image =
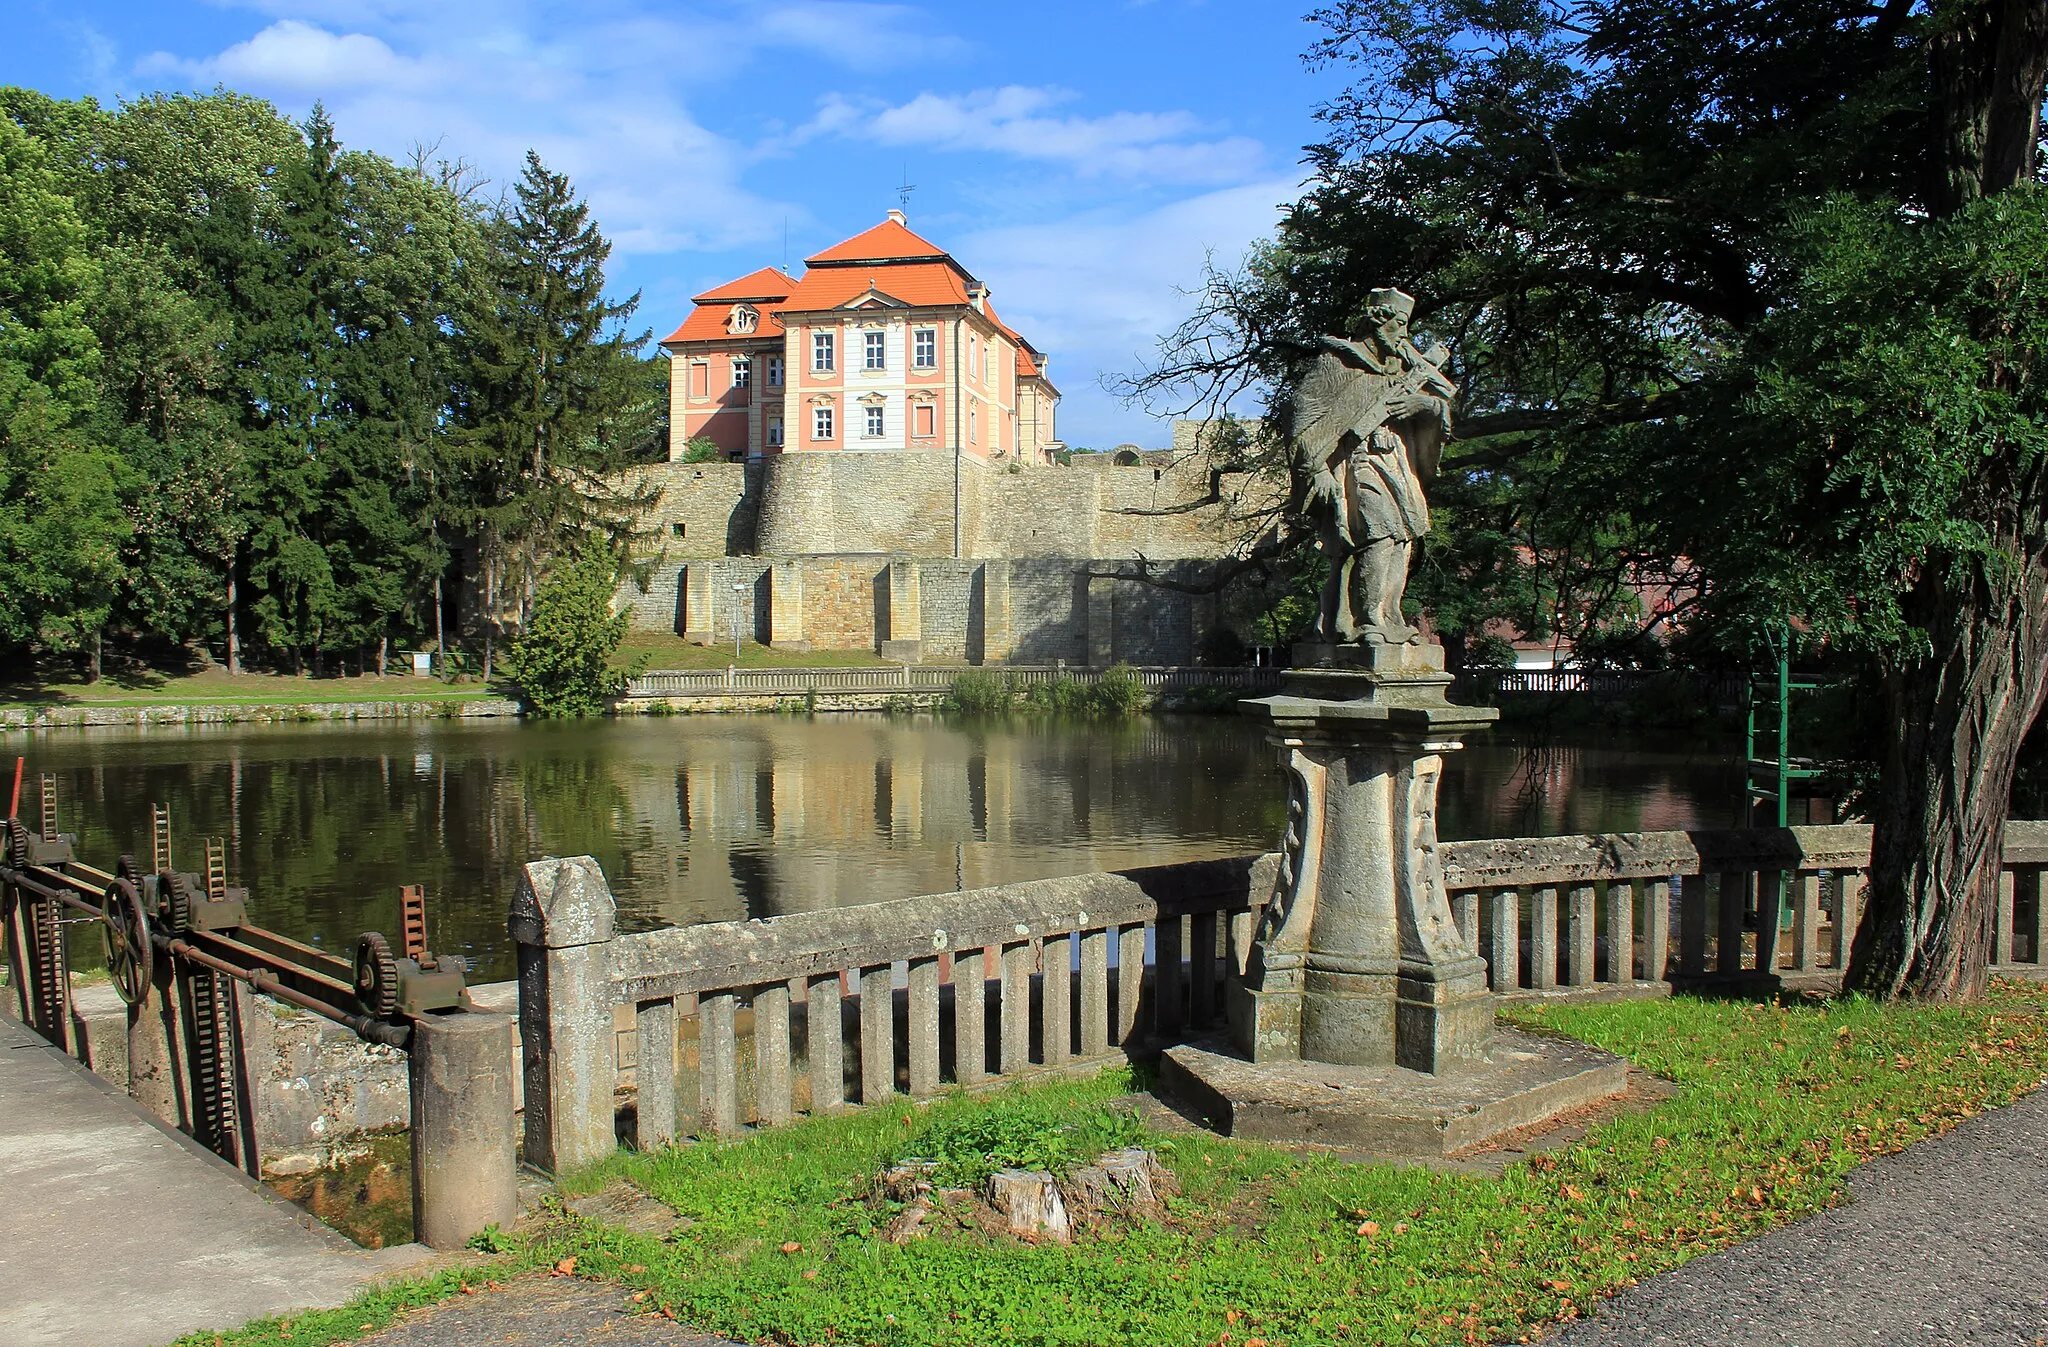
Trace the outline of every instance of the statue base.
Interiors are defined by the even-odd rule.
[[[1159,1093],[1225,1136],[1331,1146],[1394,1160],[1434,1160],[1625,1092],[1626,1060],[1579,1043],[1504,1028],[1495,1031],[1480,1060],[1459,1071],[1435,1074],[1396,1066],[1342,1066],[1312,1061],[1248,1062],[1215,1040],[1179,1045],[1166,1050],[1159,1063]]]

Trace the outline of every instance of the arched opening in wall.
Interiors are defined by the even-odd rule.
[[[1113,465],[1123,467],[1140,465],[1141,460],[1138,452],[1134,449],[1124,448],[1115,452],[1112,459]]]

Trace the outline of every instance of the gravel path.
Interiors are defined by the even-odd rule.
[[[2048,1089],[1966,1121],[1948,1133],[1864,1166],[1851,1174],[1851,1203],[1649,1279],[1601,1306],[1593,1317],[1544,1340],[1574,1347],[1767,1347],[1830,1347],[1834,1344],[1881,1344],[1885,1347],[1947,1347],[1951,1344],[2048,1344]]]
[[[697,1333],[632,1304],[625,1289],[609,1284],[535,1273],[471,1296],[461,1296],[410,1312],[400,1323],[358,1340],[357,1347],[737,1347],[727,1340]]]

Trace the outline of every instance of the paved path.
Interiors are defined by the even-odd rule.
[[[422,1255],[418,1246],[367,1254],[329,1231],[311,1229],[300,1214],[179,1134],[158,1126],[146,1113],[16,1021],[0,1015],[0,1289],[0,1343],[8,1347],[158,1347],[196,1329],[226,1330],[267,1314],[344,1303],[366,1283]]]
[[[1889,1347],[2048,1343],[2048,1089],[1964,1122],[1950,1132],[1853,1171],[1850,1203],[1653,1278],[1605,1303],[1592,1317],[1547,1340],[1574,1347],[1818,1347],[1835,1344],[1879,1344]]]

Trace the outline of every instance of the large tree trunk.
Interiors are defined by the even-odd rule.
[[[233,553],[229,555],[226,578],[225,610],[227,673],[232,676],[241,673],[238,627],[237,623],[238,593],[235,567],[237,559]]]
[[[1873,994],[1950,1000],[1974,998],[1983,992],[1995,918],[2005,826],[2019,751],[2048,694],[2048,547],[2037,466],[2015,495],[2021,526],[2004,532],[2006,566],[1987,568],[1973,561],[1930,568],[1918,581],[1909,607],[1931,637],[1933,654],[1888,679],[1888,733],[1874,825],[1867,906],[1852,949],[1847,985]],[[1950,580],[1964,566],[1969,578]]]

